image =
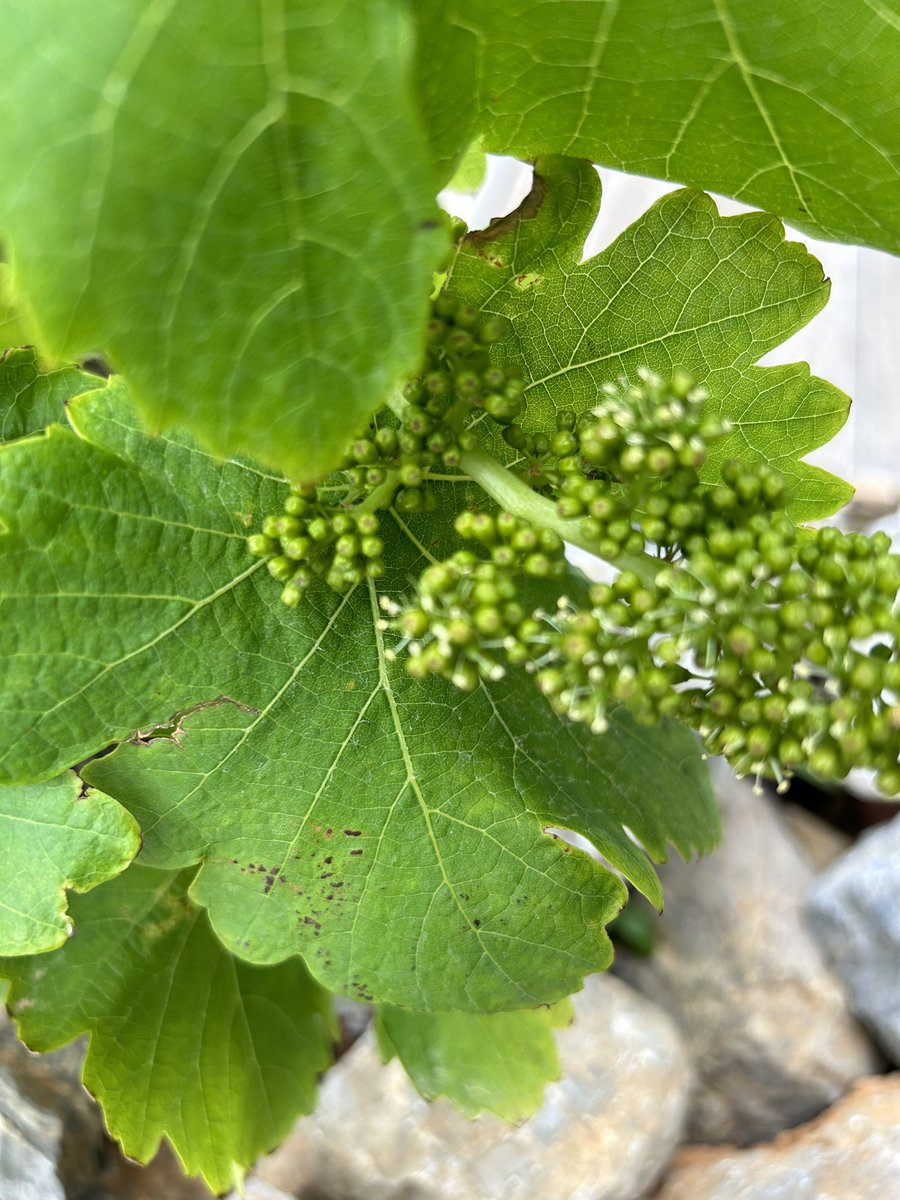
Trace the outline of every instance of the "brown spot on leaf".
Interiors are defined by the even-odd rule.
[[[534,172],[531,190],[518,207],[506,216],[495,218],[486,229],[470,231],[465,238],[465,242],[477,248],[482,246],[514,230],[521,221],[536,217],[545,198],[546,186],[542,177]]]
[[[203,710],[224,705],[233,705],[243,712],[257,714],[260,710],[244,704],[226,695],[222,695],[214,699],[200,702],[187,708],[178,710],[166,720],[151,726],[144,730],[138,729],[127,739],[128,743],[140,746],[148,746],[157,741],[171,741],[178,749],[182,748],[182,740],[186,734],[185,723],[188,719]]]

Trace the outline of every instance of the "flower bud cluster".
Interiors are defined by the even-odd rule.
[[[824,778],[842,778],[853,767],[872,767],[885,794],[900,793],[900,617],[896,611],[900,556],[890,554],[887,537],[797,529],[785,515],[754,514],[741,526],[720,520],[692,538],[681,563],[664,566],[650,585],[626,570],[611,584],[592,587],[590,608],[579,612],[562,605],[553,623],[552,661],[536,670],[538,686],[559,712],[602,730],[610,705],[625,704],[639,720],[650,723],[669,715],[697,730],[709,752],[726,756],[738,772],[785,781],[802,764]]]
[[[453,429],[462,430],[472,418],[484,414],[503,426],[510,425],[522,411],[525,386],[524,373],[518,363],[501,366],[491,362],[489,347],[503,337],[507,329],[506,319],[498,316],[485,317],[477,308],[465,304],[451,293],[444,291],[433,302],[431,319],[426,327],[426,361],[423,373],[405,387],[405,396],[413,404],[422,408],[433,418],[442,420]]]
[[[618,382],[603,384],[601,402],[591,411],[575,421],[572,414],[564,414],[551,446],[563,473],[582,472],[585,464],[605,477],[625,483],[637,477],[664,480],[680,469],[698,469],[706,461],[707,443],[720,437],[731,428],[727,421],[707,411],[708,392],[683,371],[678,371],[667,380],[646,368],[638,368],[639,383],[633,383],[623,376]]]
[[[265,518],[261,532],[247,539],[251,554],[266,558],[269,573],[283,585],[281,600],[290,607],[296,607],[315,578],[321,578],[335,591],[342,593],[366,578],[377,578],[384,573],[383,541],[379,534],[380,522],[376,513],[360,509],[335,507],[322,501],[316,488],[293,484],[282,513]]]
[[[531,615],[522,598],[522,579],[559,579],[566,572],[562,541],[552,531],[540,530],[504,511],[495,514],[465,511],[456,518],[455,529],[461,538],[477,543],[487,558],[465,549],[426,569],[419,580],[415,605],[402,609],[386,599],[381,602],[391,617],[388,626],[401,634],[409,654],[406,665],[413,678],[422,679],[431,674],[442,675],[464,690],[472,690],[481,679],[497,680],[504,675],[506,664],[530,661],[536,641],[545,635],[540,622]]]
[[[665,547],[679,543],[690,526],[702,527],[704,514],[699,506],[700,480],[698,472],[706,461],[709,444],[729,432],[729,422],[707,411],[707,392],[682,371],[667,380],[646,369],[640,369],[638,384],[623,379],[603,387],[603,400],[594,410],[576,419],[574,413],[559,412],[551,450],[557,457],[559,514],[568,519],[580,519],[584,532],[596,542],[600,556],[611,560],[623,552],[639,553],[648,542]]]
[[[679,371],[668,381],[643,369],[636,384],[623,380],[604,387],[602,401],[590,414],[558,413],[555,433],[527,433],[518,423],[526,384],[519,368],[492,365],[487,348],[504,333],[504,321],[482,315],[445,291],[434,302],[423,373],[406,386],[402,418],[384,412],[349,444],[339,471],[318,487],[292,486],[283,510],[248,540],[252,553],[265,557],[288,605],[296,605],[315,578],[340,592],[385,572],[377,509],[416,513],[434,508],[434,470],[454,471],[477,442],[476,425],[486,417],[501,425],[506,442],[530,463],[525,475],[534,490],[554,497],[557,519],[578,521],[579,540],[613,563],[631,556],[645,564],[589,591],[589,604],[575,609],[563,596],[550,617],[524,602],[527,580],[561,581],[566,569],[559,535],[506,512],[463,511],[455,520],[456,535],[473,545],[424,570],[413,605],[402,608],[385,598],[386,626],[400,634],[414,678],[439,674],[465,690],[503,675],[508,665],[525,666],[557,712],[602,732],[612,705],[624,705],[645,724],[671,716],[697,731],[709,752],[724,755],[740,773],[771,777],[784,785],[801,765],[826,778],[842,778],[852,767],[871,767],[886,794],[900,794],[900,614],[897,609],[900,563],[885,537],[798,529],[786,514],[790,495],[783,476],[765,464],[728,461],[713,487],[699,481],[710,443],[728,432],[728,422],[707,411],[705,392]],[[659,570],[648,572],[647,544],[657,548]]]
[[[315,578],[321,578],[337,592],[344,592],[367,577],[378,577],[385,571],[375,509],[393,506],[403,515],[434,510],[436,497],[426,485],[434,470],[457,470],[462,454],[477,445],[477,435],[466,426],[481,413],[504,425],[521,411],[524,377],[519,366],[499,367],[490,363],[488,349],[507,329],[504,318],[487,317],[446,292],[436,298],[427,330],[426,360],[422,374],[405,386],[402,418],[385,410],[346,446],[339,469],[320,486],[293,485],[283,513],[266,518],[262,531],[249,538],[250,553],[267,558],[269,571],[283,584],[282,600],[294,608]]]

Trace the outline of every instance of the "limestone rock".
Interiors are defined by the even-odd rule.
[[[723,844],[702,862],[668,864],[662,872],[666,905],[656,952],[645,960],[620,952],[615,970],[651,999],[667,1008],[681,1029],[699,1078],[688,1129],[690,1140],[746,1143],[772,1137],[785,1128],[810,1118],[841,1095],[855,1079],[878,1070],[878,1055],[847,1010],[845,995],[805,922],[801,905],[814,876],[786,831],[775,807],[747,784],[717,770],[714,778],[723,814]]]
[[[96,1195],[97,1200],[214,1200],[213,1194],[198,1177],[187,1178],[177,1157],[167,1142],[163,1141],[158,1152],[150,1163],[142,1165],[126,1158],[116,1144],[100,1182]],[[250,1200],[251,1194],[248,1190],[246,1200]]]
[[[17,1038],[14,1025],[0,1008],[0,1067],[24,1102],[53,1117],[59,1127],[59,1144],[55,1152],[55,1169],[68,1194],[78,1195],[85,1191],[96,1177],[105,1153],[106,1140],[101,1113],[82,1085],[80,1079],[84,1048],[83,1042],[75,1042],[50,1053],[37,1055],[27,1050]],[[0,1198],[7,1198],[0,1184]]]
[[[900,1194],[900,1074],[861,1080],[849,1094],[815,1121],[782,1134],[773,1143],[744,1150],[689,1147],[678,1155],[668,1180],[655,1200],[892,1200]]]
[[[615,978],[596,976],[575,999],[576,1021],[557,1035],[563,1071],[561,1081],[548,1085],[542,1109],[529,1121],[514,1127],[486,1115],[470,1122],[442,1099],[430,1104],[419,1098],[396,1059],[385,1068],[381,1063],[369,1030],[325,1077],[316,1114],[299,1122],[286,1144],[259,1165],[257,1176],[288,1193],[323,1200],[502,1200],[636,1200],[660,1175],[681,1136],[691,1075],[679,1038],[667,1016]]]
[[[5,1200],[65,1200],[65,1193],[56,1172],[62,1134],[62,1123],[56,1115],[34,1104],[21,1094],[9,1073],[0,1067],[0,1196]]]
[[[851,845],[852,839],[845,833],[799,805],[788,802],[780,811],[780,815],[801,855],[815,874],[823,871]]]
[[[809,919],[831,962],[846,985],[852,1008],[870,1029],[893,1063],[900,1066],[900,817],[867,831],[856,844],[815,882],[808,904]]]
[[[254,1176],[249,1176],[246,1182],[243,1197],[239,1198],[235,1192],[233,1200],[292,1200],[291,1196],[270,1184]]]
[[[371,1005],[357,1002],[336,994],[333,998],[334,1007],[339,1021],[341,1033],[341,1046],[343,1050],[348,1049],[362,1034],[370,1024],[373,1016],[373,1009]]]

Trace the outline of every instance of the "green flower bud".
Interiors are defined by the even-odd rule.
[[[272,577],[280,582],[286,582],[293,576],[295,569],[295,562],[286,556],[278,556],[268,560],[267,567]]]
[[[285,555],[296,562],[302,561],[308,557],[312,551],[315,544],[311,538],[303,536],[293,538],[283,539],[282,546]]]
[[[301,517],[309,515],[313,510],[309,501],[298,495],[291,494],[287,498],[284,506],[285,512],[289,515],[297,517]]]
[[[250,536],[247,540],[248,549],[251,554],[258,557],[266,556],[274,553],[278,548],[278,543],[276,539],[265,535],[257,533]]]

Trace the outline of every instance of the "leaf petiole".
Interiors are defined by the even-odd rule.
[[[561,517],[552,501],[535,493],[523,480],[517,477],[487,451],[478,448],[461,453],[460,469],[503,508],[514,516],[556,533],[566,542],[603,559],[619,570],[633,571],[643,583],[653,583],[661,565],[660,560],[651,555],[623,553],[612,560],[599,553],[597,540],[587,535],[580,521]],[[408,402],[401,395],[395,394],[388,399],[389,408],[401,419]]]

